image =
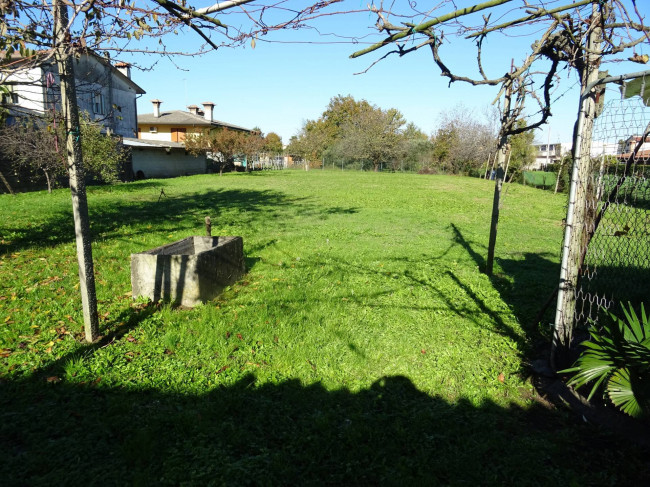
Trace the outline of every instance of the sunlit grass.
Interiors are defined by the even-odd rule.
[[[319,399],[352,418],[356,406],[345,401],[364,397],[389,378],[406,379],[405,411],[425,397],[440,402],[442,409],[457,404],[468,416],[486,406],[525,411],[539,404],[525,372],[525,362],[547,331],[531,321],[555,285],[561,237],[564,198],[522,186],[510,186],[503,203],[494,279],[483,274],[493,184],[480,180],[452,177],[324,171],[284,173],[211,175],[88,188],[102,339],[95,347],[82,343],[82,327],[69,196],[65,190],[0,197],[0,370],[3,386],[15,402],[19,389],[35,395],[65,390],[80,409],[87,401],[87,391],[102,395],[99,403],[110,409],[105,429],[127,412],[151,427],[127,438],[124,455],[146,455],[159,422],[131,409],[155,393],[163,405],[151,418],[166,417],[179,428],[168,453],[181,472],[188,460],[179,453],[185,421],[184,403],[170,398],[213,398],[196,409],[204,417],[216,402],[233,400],[214,395],[227,390],[256,402],[276,420],[285,403],[276,403],[274,390],[303,388],[308,412]],[[129,255],[203,232],[204,216],[212,217],[213,234],[243,236],[248,274],[216,299],[193,309],[151,304],[130,297]],[[244,463],[226,423],[211,423],[207,430],[226,438],[224,445],[204,444],[205,452],[190,450],[201,465],[214,455],[224,455],[225,472],[257,472],[265,462]],[[315,439],[342,426],[326,411],[297,420]],[[259,435],[266,449],[257,453],[273,464],[275,454],[262,425],[247,425],[244,437]],[[533,441],[545,452],[564,451],[549,434]],[[303,438],[288,446],[291,461],[310,463],[301,454]],[[13,414],[14,429],[32,428],[29,417]],[[519,422],[504,416],[499,421],[515,431]],[[380,424],[397,413],[375,411]],[[114,473],[123,468],[119,452],[113,462]],[[448,442],[459,431],[438,432]],[[275,480],[289,473],[275,466]],[[185,473],[200,484],[201,473]],[[449,443],[442,456],[454,458]],[[347,478],[341,470],[330,478]],[[288,435],[294,426],[280,425]]]

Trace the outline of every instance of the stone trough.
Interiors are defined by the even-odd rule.
[[[215,298],[225,287],[234,283],[245,274],[242,237],[236,236],[203,237],[194,236],[144,252],[131,255],[131,278],[133,298],[145,296],[155,302],[161,300],[174,302],[183,306],[192,307]]]

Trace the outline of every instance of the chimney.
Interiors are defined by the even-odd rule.
[[[128,78],[131,79],[131,73],[130,69],[131,65],[129,63],[123,62],[119,62],[115,64],[115,68]]]
[[[154,112],[153,113],[155,118],[159,118],[160,116],[160,105],[163,102],[157,99],[153,99],[155,100],[151,100],[151,101],[153,105]]]
[[[202,104],[204,108],[204,115],[205,119],[209,122],[213,122],[213,111],[215,104],[211,102],[203,102]]]
[[[187,107],[190,113],[194,115],[198,115],[198,111],[199,109],[197,105],[191,105]]]

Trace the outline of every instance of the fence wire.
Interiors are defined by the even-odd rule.
[[[648,178],[650,174],[650,111],[638,96],[630,99],[613,100],[606,103],[601,114],[594,123],[591,154],[592,158],[592,169],[586,185],[588,194],[583,222],[579,222],[583,227],[583,248],[574,258],[580,259],[580,270],[576,292],[575,322],[578,326],[597,321],[607,309],[620,314],[620,303],[630,302],[636,307],[650,296],[650,182]]]

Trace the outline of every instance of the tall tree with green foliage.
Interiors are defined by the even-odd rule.
[[[429,137],[416,126],[412,123],[408,123],[402,133],[401,142],[401,157],[393,166],[393,170],[401,170],[418,171],[431,166],[433,145]]]
[[[366,162],[370,164],[375,172],[379,171],[381,164],[393,164],[402,155],[402,127],[405,123],[403,116],[398,110],[394,109],[383,110],[369,105],[363,107],[353,118],[343,123],[338,140],[335,144],[336,152],[349,160],[362,163]]]
[[[277,133],[271,132],[264,137],[264,142],[263,151],[269,154],[274,155],[280,155],[283,151],[283,146],[282,139]]]

